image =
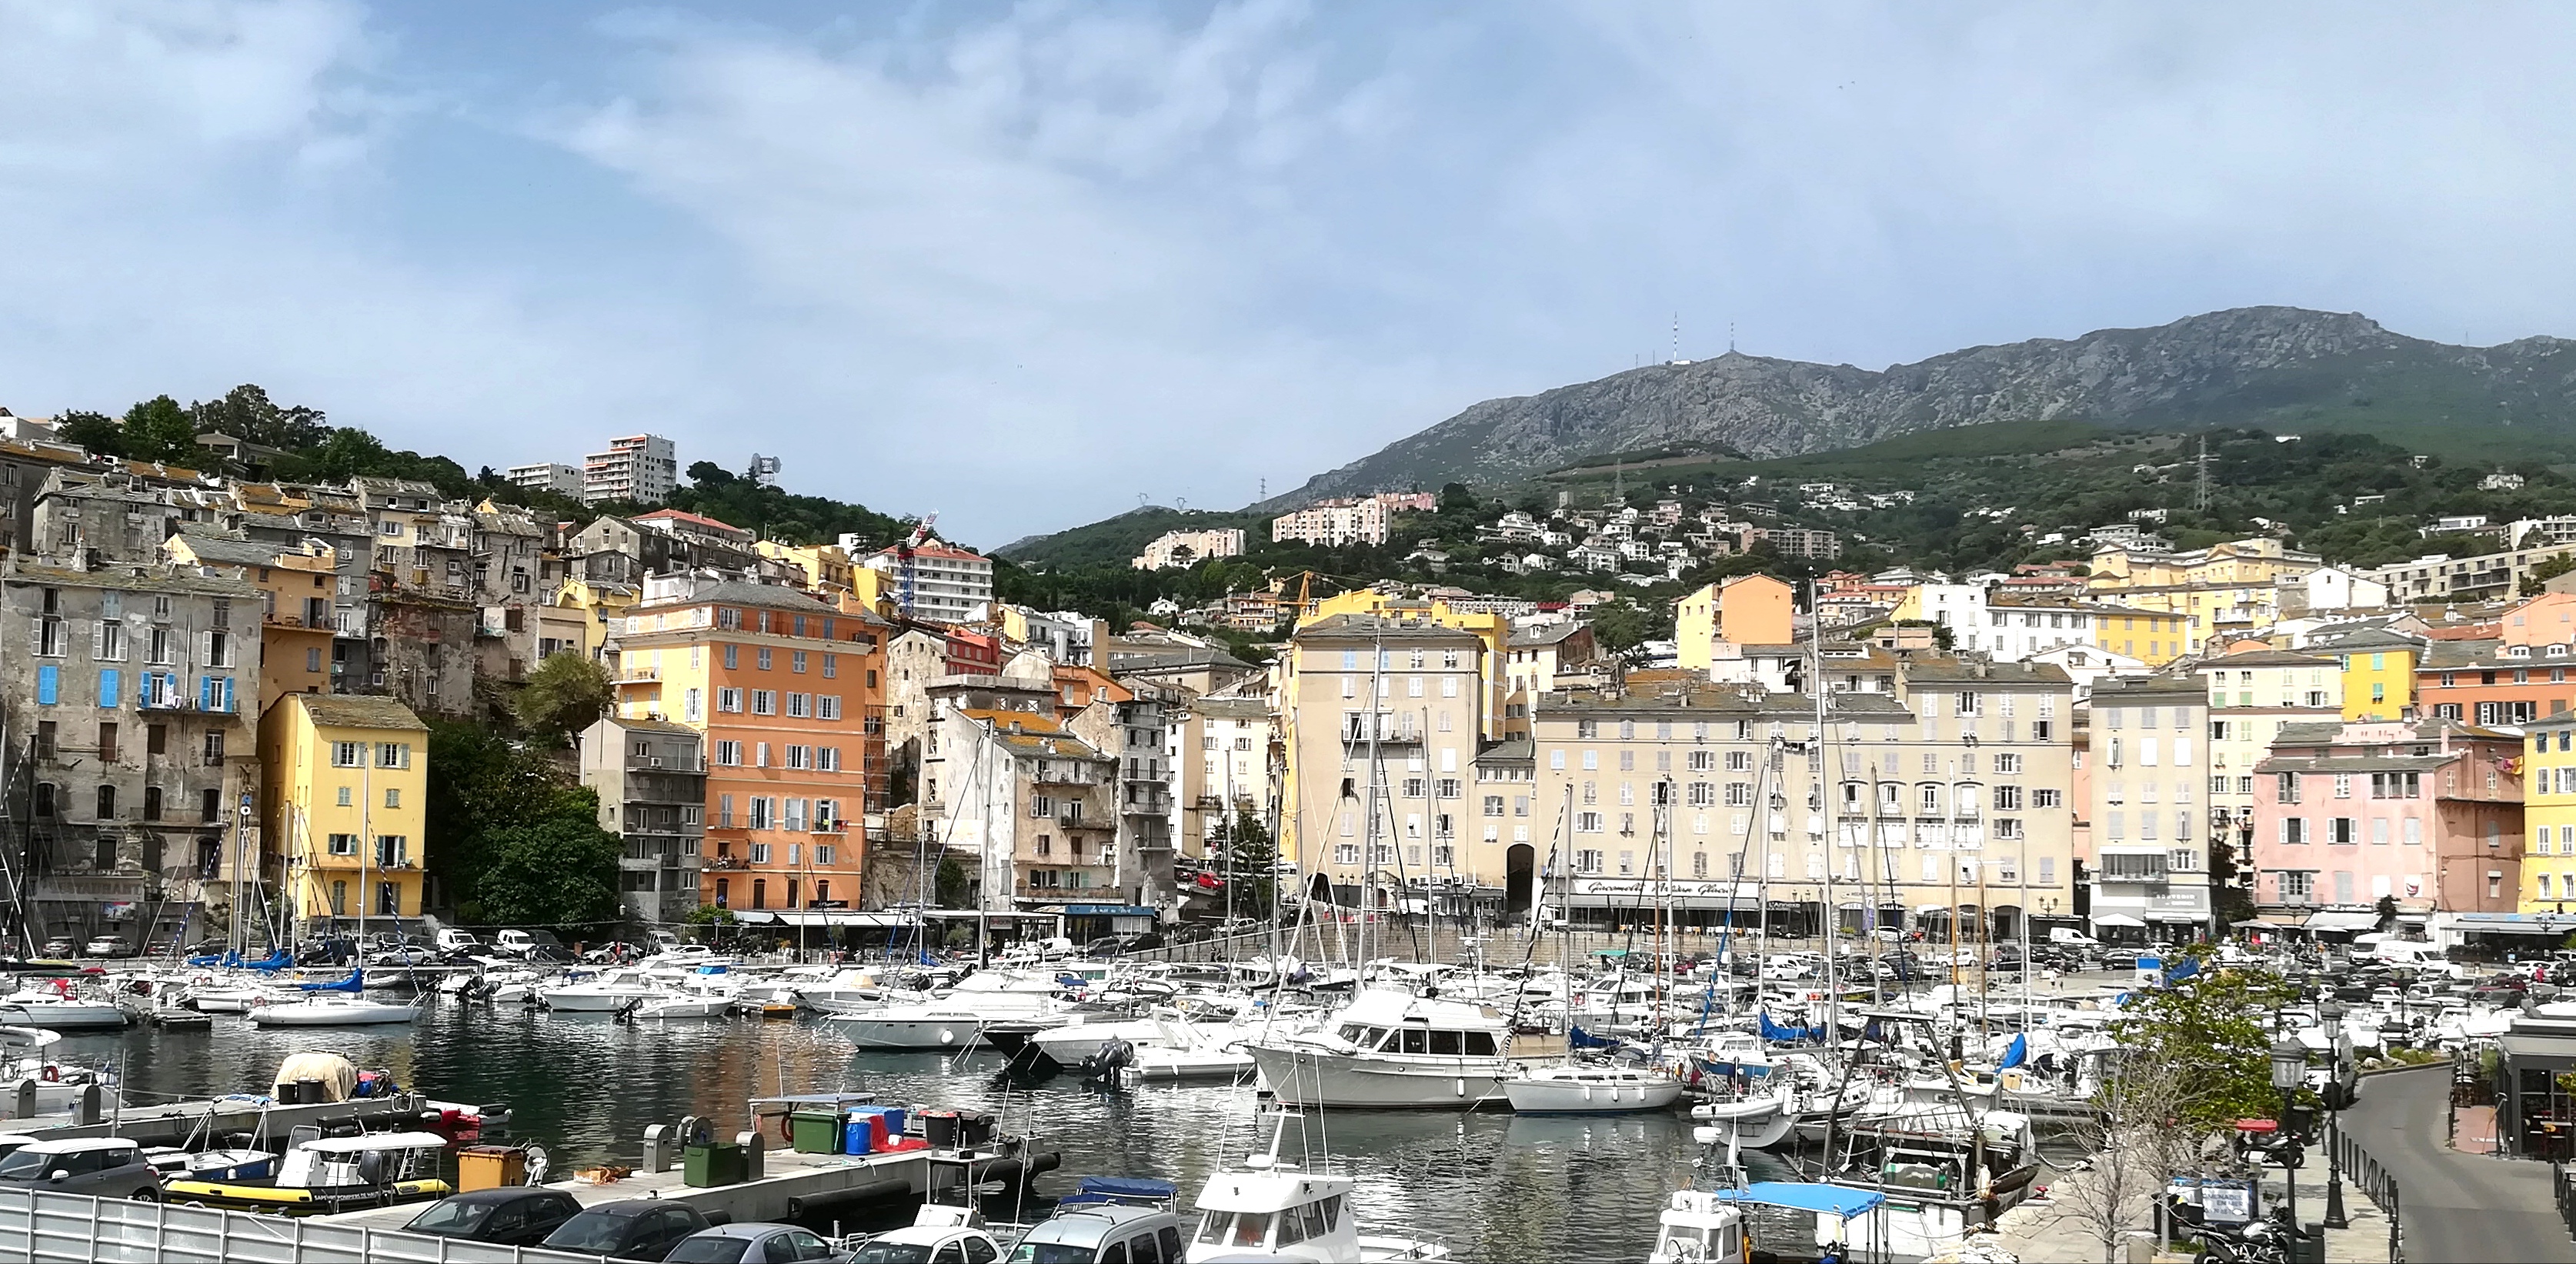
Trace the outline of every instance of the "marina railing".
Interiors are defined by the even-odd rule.
[[[2551,1167],[2553,1198],[2562,1221],[2572,1238],[2576,1238],[2576,1170],[2572,1170],[2563,1162],[2553,1161]]]
[[[2389,1222],[2388,1258],[2391,1264],[2403,1264],[2403,1234],[2399,1182],[2351,1134],[2337,1129],[2334,1138],[2334,1160],[2339,1165],[2345,1180],[2380,1209]],[[2562,1192],[2560,1204],[2563,1215],[2568,1205],[2567,1196]]]
[[[233,1211],[121,1200],[27,1189],[0,1189],[0,1258],[37,1264],[93,1264],[108,1261],[167,1261],[194,1264],[598,1264],[596,1256],[460,1241],[454,1239]]]

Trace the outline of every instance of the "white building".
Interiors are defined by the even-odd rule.
[[[1436,507],[1436,498],[1426,493],[1380,493],[1369,497],[1322,501],[1274,519],[1272,526],[1274,542],[1296,541],[1329,547],[1357,544],[1383,545],[1387,542],[1389,517],[1396,512],[1428,512]]]
[[[1205,558],[1241,556],[1245,550],[1245,532],[1239,528],[1215,528],[1199,531],[1169,531],[1147,545],[1141,555],[1132,560],[1133,568],[1148,570],[1185,568]]]
[[[676,489],[678,477],[675,444],[665,437],[647,434],[611,439],[607,451],[589,454],[585,459],[582,496],[586,502],[620,500],[638,503],[661,503]]]
[[[910,609],[921,618],[944,623],[972,623],[988,618],[993,600],[992,563],[988,558],[931,539],[913,552],[914,582]],[[902,570],[894,549],[888,548],[868,557],[864,566],[899,578]]]
[[[511,467],[506,474],[511,484],[523,489],[548,491],[579,499],[587,491],[584,468],[562,463],[545,462]]]

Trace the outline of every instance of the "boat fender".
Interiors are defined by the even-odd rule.
[[[42,1079],[48,1082],[59,1081],[59,1070],[56,1066],[49,1064],[42,1068]]]
[[[1466,1087],[1463,1078],[1459,1078],[1453,1081],[1455,1094],[1460,1097],[1464,1098]],[[1589,1096],[1589,1087],[1586,1087],[1587,1100]]]

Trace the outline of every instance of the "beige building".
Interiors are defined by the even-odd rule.
[[[1544,896],[1587,924],[1631,920],[1668,898],[1687,924],[1712,925],[1733,910],[1739,924],[1768,902],[1777,929],[1813,930],[1830,909],[1845,930],[1901,925],[1937,935],[1958,934],[2018,938],[2031,919],[2072,918],[2071,683],[2054,667],[1919,658],[1904,664],[1901,694],[1835,690],[1821,729],[1812,695],[1693,683],[1612,694],[1552,694],[1534,717],[1531,842],[1542,868],[1571,888]],[[1516,811],[1518,794],[1505,794],[1503,812]]]
[[[1184,821],[1178,844],[1184,855],[1213,858],[1238,815],[1246,814],[1267,825],[1274,800],[1273,745],[1279,726],[1267,702],[1259,697],[1203,696],[1190,699],[1183,722],[1175,728],[1174,764],[1177,770]]]
[[[2090,698],[2089,761],[2091,852],[2087,876],[2091,926],[2112,940],[2182,941],[2212,920],[2210,844],[2228,841],[2230,825],[2213,813],[2203,779],[2210,771],[2208,694],[2189,673],[2144,678],[2106,678],[2096,682]]]
[[[1142,553],[1130,562],[1135,569],[1154,570],[1170,568],[1186,568],[1204,559],[1241,556],[1245,549],[1245,532],[1240,528],[1212,528],[1207,530],[1168,532],[1146,545]]]
[[[2254,768],[2268,756],[2274,740],[2285,725],[2339,721],[2342,708],[2342,669],[2338,659],[2268,648],[2248,650],[2202,661],[2196,671],[2208,689],[2209,805],[2213,832],[2232,825],[2240,832],[2251,823],[2255,804]]]
[[[1465,829],[1468,789],[1485,724],[1485,642],[1474,633],[1422,618],[1394,618],[1371,614],[1334,614],[1300,627],[1284,658],[1282,736],[1289,769],[1284,784],[1282,859],[1298,866],[1310,896],[1348,905],[1367,897],[1374,906],[1391,907],[1400,889],[1427,886],[1429,880],[1502,890],[1505,858],[1497,848],[1476,847]]]

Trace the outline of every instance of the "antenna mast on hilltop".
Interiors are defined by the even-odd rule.
[[[2195,492],[2195,508],[2204,513],[2209,509],[2212,497],[2211,465],[2206,435],[2202,434],[2199,441],[2199,449],[2196,461]]]

